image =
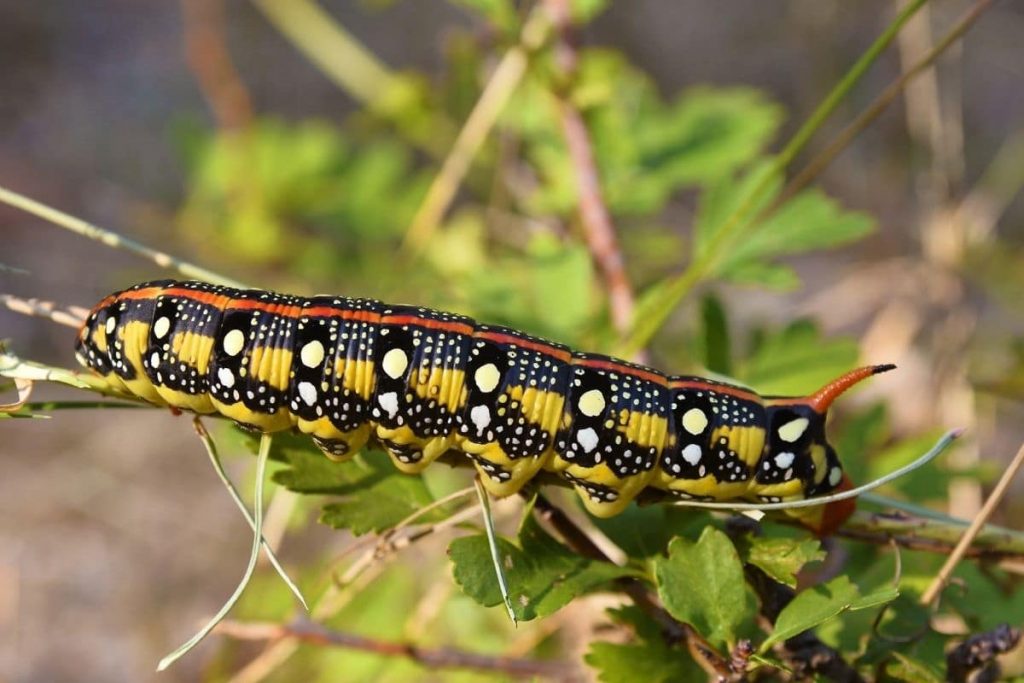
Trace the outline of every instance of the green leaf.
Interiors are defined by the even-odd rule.
[[[837,204],[818,190],[810,190],[802,193],[787,202],[746,234],[743,240],[736,243],[722,263],[721,273],[729,278],[736,272],[741,273],[753,263],[764,263],[780,256],[798,254],[813,250],[838,246],[855,241],[870,233],[874,227],[874,221],[866,214],[842,211]]]
[[[818,540],[812,539],[769,538],[759,537],[747,537],[737,544],[743,560],[758,567],[775,580],[793,588],[797,586],[796,575],[806,563],[824,560],[825,555]]]
[[[320,521],[335,528],[349,529],[356,536],[369,532],[380,532],[390,528],[435,500],[421,477],[411,476],[398,472],[389,461],[382,459],[380,454],[374,454],[370,468],[364,471],[362,479],[356,484],[360,486],[340,502],[325,505],[320,517]],[[457,508],[441,506],[424,514],[416,519],[419,523],[440,521],[448,517]]]
[[[753,598],[747,589],[741,562],[735,547],[726,535],[717,529],[709,526],[694,545],[679,537],[670,543],[668,558],[658,558],[653,565],[659,595],[666,609],[676,618],[693,626],[713,644],[734,645],[738,628],[755,617],[756,609]]]
[[[710,371],[727,376],[732,374],[731,347],[727,316],[721,301],[713,295],[706,295],[702,301],[701,311],[703,323],[704,366]]]
[[[861,596],[858,587],[845,576],[840,576],[825,584],[808,588],[797,595],[779,614],[772,632],[759,648],[759,652],[766,652],[774,644],[788,639],[825,622],[846,611],[863,609],[884,604],[896,599],[900,593],[893,587],[882,588],[866,596]]]
[[[762,93],[750,88],[717,88],[697,87],[683,93],[676,102],[651,117],[647,125],[634,131],[640,151],[641,163],[645,168],[656,169],[665,182],[676,185],[687,183],[704,183],[723,177],[749,162],[763,149],[774,134],[782,120],[781,107],[767,101]]]
[[[823,339],[814,322],[802,320],[793,323],[782,330],[765,337],[740,374],[741,379],[755,387],[764,395],[806,395],[853,367],[858,359],[858,348],[855,340],[847,338]]]
[[[607,518],[590,517],[593,524],[631,558],[645,558],[663,554],[670,541],[677,536],[688,538],[695,538],[706,528],[712,524],[712,518],[708,513],[692,509],[660,505],[630,505],[620,514]]]
[[[585,657],[586,663],[598,670],[598,679],[606,683],[631,683],[641,681],[652,683],[701,680],[704,674],[685,650],[671,647],[666,643],[659,627],[638,608],[632,606],[608,611],[614,621],[630,626],[635,632],[634,642],[627,644],[600,642],[593,643]]]
[[[631,570],[608,563],[589,560],[569,550],[545,532],[531,515],[527,515],[518,534],[518,546],[500,537],[498,542],[516,618],[525,621],[552,614],[579,595],[604,585],[617,578],[632,574]],[[450,544],[448,553],[453,565],[454,578],[464,592],[480,604],[489,607],[503,604],[486,537],[480,534],[457,539]]]
[[[348,529],[355,535],[386,530],[435,500],[422,477],[406,475],[396,469],[387,455],[379,451],[364,451],[350,461],[341,464],[331,461],[312,445],[307,437],[281,435],[275,438],[274,456],[282,458],[288,463],[288,467],[275,473],[273,480],[295,492],[339,495],[343,500],[325,505],[321,514],[320,521],[332,527]],[[456,509],[443,506],[423,515],[418,521],[431,522],[443,520]]]
[[[718,260],[720,265],[728,258],[728,253],[711,253],[723,248],[728,248],[749,231],[751,222],[774,198],[781,188],[781,179],[777,173],[773,175],[771,164],[766,160],[761,160],[738,178],[730,177],[719,181],[710,186],[701,196],[694,227],[694,252],[697,259],[713,258]],[[731,239],[719,240],[724,229],[728,229]],[[744,209],[742,216],[738,215],[740,208]]]

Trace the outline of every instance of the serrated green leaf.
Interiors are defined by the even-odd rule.
[[[286,461],[289,467],[273,474],[274,481],[298,493],[315,494],[328,494],[341,496],[342,500],[325,505],[319,521],[332,527],[348,529],[355,535],[386,530],[435,500],[422,477],[406,475],[396,469],[387,455],[379,451],[368,450],[362,452],[349,462],[337,463],[326,458],[307,438],[290,435],[281,435],[275,438],[273,455]],[[420,518],[421,522],[442,521],[454,511],[455,507],[442,507],[425,514]]]
[[[881,605],[896,599],[900,593],[893,587],[886,587],[862,597],[858,588],[847,576],[841,576],[823,585],[810,587],[801,592],[780,612],[772,632],[759,648],[759,652],[765,652],[775,643],[783,641],[821,624],[848,610],[858,610]]]
[[[825,556],[818,541],[813,539],[767,538],[761,537],[748,537],[736,544],[744,560],[758,567],[775,580],[793,588],[797,586],[796,575],[807,563],[823,560]]]
[[[694,545],[679,537],[670,543],[668,557],[657,559],[654,564],[654,572],[660,598],[665,607],[675,618],[691,625],[713,644],[731,646],[736,642],[738,628],[757,614],[753,598],[747,589],[741,562],[735,547],[726,535],[717,529],[709,526]]]
[[[719,267],[727,259],[727,253],[711,254],[712,250],[721,246],[730,247],[739,236],[746,234],[753,220],[774,198],[781,188],[782,177],[773,172],[771,164],[763,159],[739,177],[720,180],[709,187],[701,196],[694,227],[694,251],[696,259],[718,258]],[[725,245],[720,245],[718,240],[724,229],[728,229],[731,239],[725,240]],[[744,209],[740,217],[739,210]]]
[[[742,273],[744,268],[750,269],[751,264],[768,262],[778,257],[842,245],[855,241],[870,233],[874,227],[874,221],[864,213],[845,212],[832,200],[817,190],[808,190],[798,195],[776,210],[773,214],[746,233],[743,240],[736,243],[723,261],[721,268],[722,274],[730,278],[734,272]]]
[[[699,87],[684,92],[676,102],[660,111],[644,126],[635,131],[642,167],[657,170],[669,184],[706,183],[722,177],[754,159],[775,133],[782,119],[782,112],[779,106],[766,100],[762,92],[749,88],[714,89]]]
[[[604,585],[617,578],[633,574],[631,570],[608,563],[589,560],[569,550],[545,532],[531,515],[527,515],[518,535],[518,546],[503,538],[497,539],[514,611],[518,620],[525,621],[551,614],[579,595]],[[486,537],[480,534],[457,539],[450,544],[448,553],[453,565],[454,578],[464,592],[480,604],[489,607],[503,604]]]
[[[766,395],[806,395],[854,366],[858,358],[858,348],[855,340],[847,338],[823,339],[815,324],[806,320],[800,320],[779,331],[764,337],[760,345],[739,374],[743,380]]]
[[[419,510],[435,501],[422,478],[399,473],[390,463],[378,457],[370,461],[371,467],[356,484],[356,488],[341,501],[324,505],[319,521],[333,527],[348,529],[356,536],[369,532],[380,532],[390,528]],[[456,508],[443,506],[422,514],[417,521],[421,523],[441,521],[449,516]]]

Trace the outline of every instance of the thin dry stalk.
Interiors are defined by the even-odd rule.
[[[959,19],[951,30],[919,61],[883,90],[857,118],[843,129],[829,145],[793,177],[776,200],[764,214],[764,216],[783,204],[808,185],[865,129],[892,103],[912,80],[930,67],[949,47],[963,36],[994,2],[994,0],[979,0]]]
[[[523,27],[519,44],[513,47],[503,56],[458,135],[410,225],[404,239],[403,248],[414,254],[421,252],[441,223],[472,163],[513,93],[520,83],[528,65],[529,54],[543,42],[548,26],[547,19],[543,13],[535,10],[527,19]]]
[[[1014,477],[1024,464],[1024,444],[1022,444],[1012,461],[1005,471],[980,511],[974,518],[970,526],[965,532],[956,546],[933,581],[922,595],[920,601],[922,605],[930,605],[946,585],[953,571],[998,505],[1007,491]]]
[[[80,328],[88,316],[89,310],[76,306],[60,307],[53,302],[34,298],[26,299],[7,294],[0,294],[0,302],[7,308],[13,311],[24,315],[48,319],[58,324],[76,329]]]
[[[223,622],[218,629],[219,633],[240,640],[274,640],[288,638],[312,644],[360,650],[388,657],[401,657],[410,659],[427,668],[434,669],[463,669],[496,672],[515,677],[540,677],[561,680],[577,680],[580,672],[567,663],[485,655],[452,648],[426,648],[411,643],[387,641],[330,629],[307,620],[297,620],[288,625],[263,622]]]
[[[113,248],[122,249],[143,257],[161,267],[176,271],[185,277],[197,279],[216,284],[241,288],[246,286],[236,281],[149,247],[111,231],[92,224],[6,188],[0,186],[0,202],[22,210],[73,232]]]

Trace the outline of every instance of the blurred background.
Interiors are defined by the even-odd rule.
[[[787,141],[897,13],[899,2],[820,0],[592,0],[573,2],[574,38],[537,20],[531,3],[473,0],[340,0],[27,2],[0,1],[0,184],[251,285],[305,294],[332,292],[448,308],[599,352],[630,350],[629,312],[671,314],[644,345],[646,362],[665,371],[727,374],[765,391],[804,393],[856,362],[895,362],[901,367],[842,404],[837,427],[847,438],[846,466],[861,480],[906,462],[947,427],[967,426],[970,435],[934,472],[909,479],[890,492],[970,517],[1023,436],[1024,229],[1024,5],[998,1],[834,160],[765,226],[695,276],[678,306],[663,297],[671,278],[708,254],[722,209],[736,203],[735,188]],[[0,462],[0,681],[148,680],[158,659],[221,603],[244,565],[249,532],[212,473],[187,420],[155,411],[63,411],[51,419],[4,422]],[[445,567],[444,543],[431,541],[400,560],[346,609],[345,623],[359,632],[468,644],[495,651],[556,651],[578,660],[605,605],[596,599],[516,630],[458,594]],[[86,240],[10,208],[0,206],[0,291],[89,307],[110,291],[170,274],[143,260]],[[890,83],[922,58],[974,3],[934,0],[901,32],[789,167],[790,176],[821,152]],[[247,679],[403,680],[441,676],[368,654],[313,651]],[[318,503],[293,502],[280,555],[302,577],[323,577],[351,536],[317,523]],[[566,138],[574,112],[585,125],[626,273],[609,270],[579,200],[577,158]],[[67,368],[73,364],[71,330],[0,310],[0,335],[21,356]],[[514,76],[507,102],[457,181],[439,171],[485,87]],[[212,640],[159,680],[226,680],[259,653],[259,645]],[[242,614],[287,614],[292,605],[272,575],[264,571]],[[1019,485],[997,520],[1012,526],[1024,511]],[[230,470],[246,484],[251,459],[233,457]],[[75,396],[44,386],[42,396]]]

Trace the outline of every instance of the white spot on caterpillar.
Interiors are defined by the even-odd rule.
[[[385,373],[393,379],[397,379],[402,376],[408,366],[408,357],[404,350],[399,348],[395,348],[388,351],[384,356],[382,363],[382,367]]]
[[[309,368],[315,368],[320,366],[324,359],[325,355],[325,351],[321,342],[317,340],[313,340],[301,348],[300,357],[302,364]]]
[[[780,469],[785,469],[791,466],[795,458],[794,454],[791,452],[783,452],[776,455],[774,459],[776,466]]]
[[[297,387],[299,395],[308,406],[313,406],[317,399],[317,391],[313,384],[309,382],[300,382]]]
[[[496,366],[492,363],[488,363],[477,369],[474,374],[474,380],[478,389],[485,393],[489,393],[497,387],[501,379],[501,375]]]
[[[579,431],[577,434],[577,440],[587,454],[592,451],[598,446],[599,437],[594,429],[589,427]]]
[[[477,433],[481,434],[491,422],[490,412],[487,406],[483,405],[480,405],[473,408],[470,412],[470,418],[477,429]]]
[[[236,356],[242,351],[245,341],[245,334],[239,329],[233,329],[226,334],[222,342],[223,350],[230,356]]]
[[[578,406],[580,410],[585,416],[592,417],[600,415],[606,406],[606,401],[604,396],[600,390],[596,389],[591,389],[583,394],[578,401]],[[595,444],[596,442],[596,433],[595,435]]]
[[[688,444],[682,451],[682,456],[684,460],[692,466],[696,466],[700,461],[702,457],[702,450],[700,446],[696,444]]]
[[[378,402],[383,409],[388,413],[389,418],[394,419],[398,412],[398,404],[396,392],[388,392],[378,396]]]
[[[805,432],[809,424],[808,418],[802,417],[793,420],[780,427],[777,431],[780,438],[788,443],[792,443],[798,440]]]
[[[165,316],[161,316],[154,324],[153,329],[154,334],[157,339],[161,339],[166,336],[170,328],[170,322],[169,318]]]
[[[228,368],[220,368],[217,375],[220,383],[227,388],[231,388],[235,383],[235,377],[232,371]]]
[[[830,485],[834,487],[839,485],[842,480],[843,475],[842,470],[838,467],[833,467],[829,473],[829,481]]]
[[[699,408],[691,408],[682,416],[682,424],[686,431],[693,435],[700,435],[705,429],[708,423],[708,419],[704,411]]]

